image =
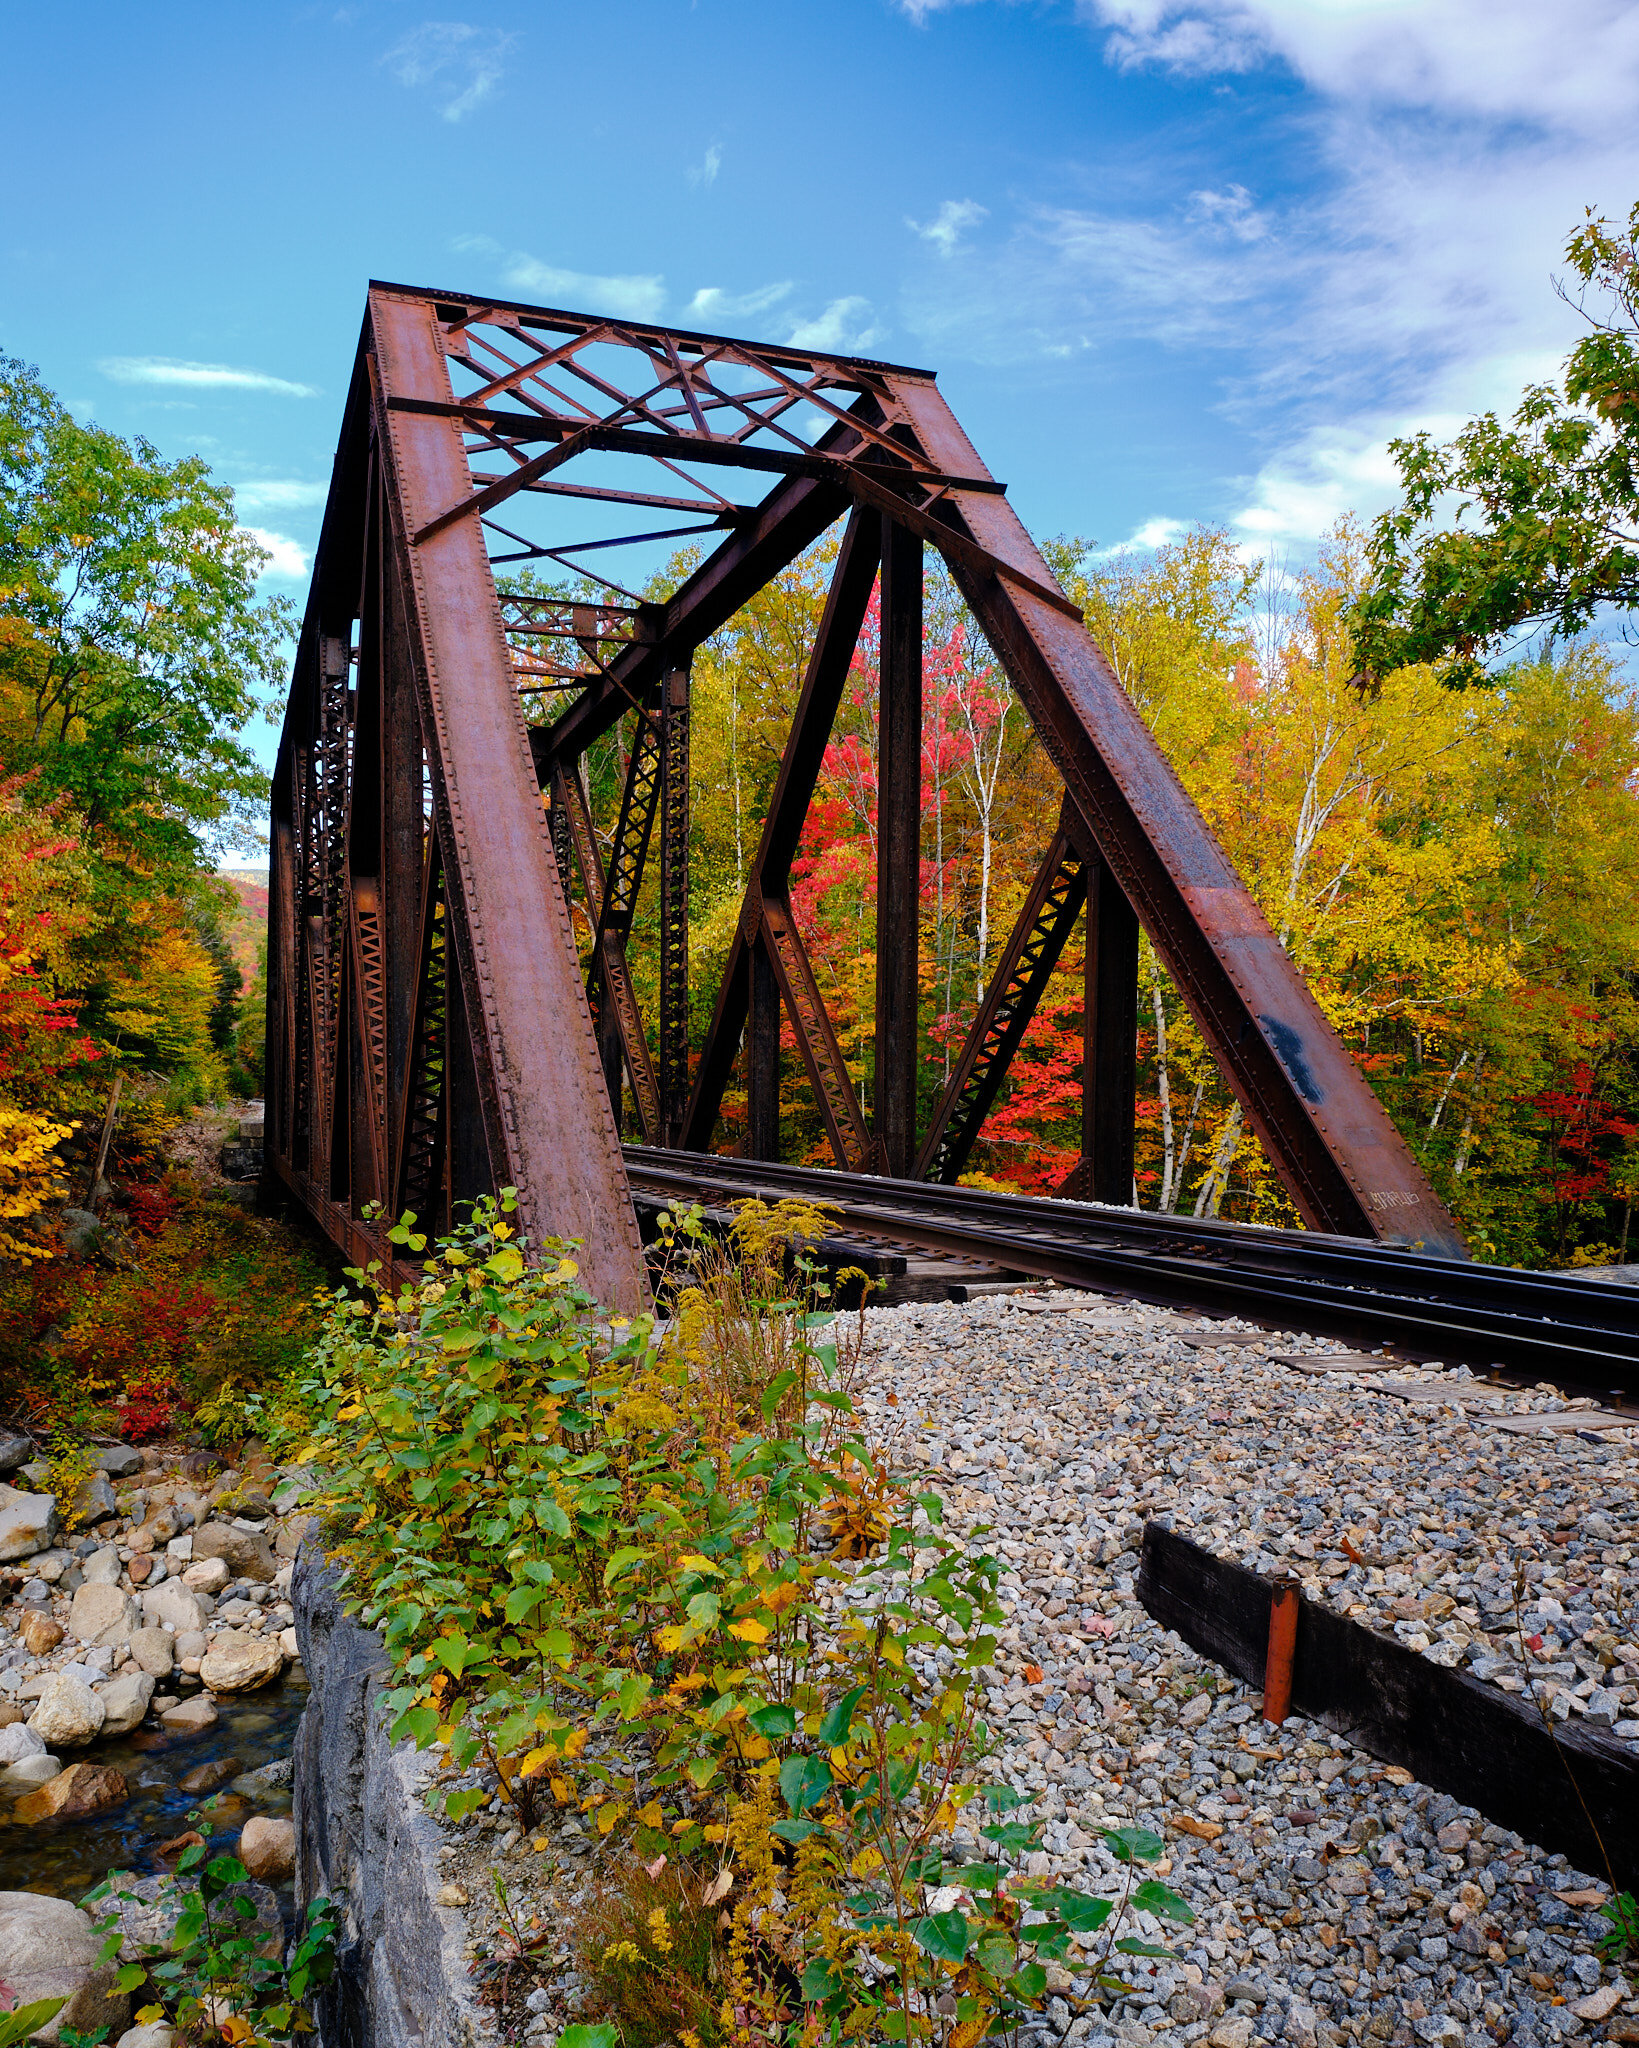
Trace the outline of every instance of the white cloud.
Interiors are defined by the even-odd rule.
[[[511,289],[565,309],[597,312],[643,321],[658,319],[665,303],[664,280],[659,275],[592,275],[550,265],[524,253],[511,255],[502,269],[503,279]]]
[[[117,382],[137,385],[179,387],[201,390],[224,389],[258,391],[293,397],[318,396],[318,388],[258,371],[216,364],[153,356],[103,358],[98,364],[100,372]]]
[[[1232,182],[1222,190],[1200,190],[1191,195],[1191,210],[1193,217],[1211,226],[1220,227],[1236,240],[1245,243],[1261,240],[1270,230],[1271,218],[1257,209],[1246,187]]]
[[[299,543],[281,534],[256,527],[242,529],[272,558],[260,570],[261,577],[299,580],[304,580],[309,573],[310,555]]]
[[[871,323],[872,309],[868,300],[857,296],[834,298],[817,317],[793,323],[786,338],[790,345],[823,353],[862,355],[880,339],[883,330]]]
[[[444,120],[457,123],[488,97],[505,72],[501,60],[516,39],[512,35],[463,22],[427,21],[407,33],[381,60],[398,83],[409,88],[430,87],[441,102],[440,111]]]
[[[1397,473],[1388,449],[1388,434],[1340,422],[1314,428],[1271,459],[1258,474],[1230,522],[1247,551],[1257,553],[1277,544],[1305,544],[1350,512],[1369,518],[1397,497]],[[1449,431],[1458,421],[1431,419],[1424,423],[1434,431]]]
[[[1083,17],[1109,31],[1105,51],[1119,65],[1156,64],[1187,73],[1245,72],[1276,59],[1329,98],[1559,126],[1582,134],[1629,125],[1639,83],[1639,15],[1628,0],[1557,0],[1549,7],[1532,0],[1079,0]]]
[[[946,10],[957,5],[973,4],[973,0],[899,0],[900,10],[919,26],[925,25],[929,16]]]
[[[1148,552],[1167,546],[1183,537],[1189,529],[1189,521],[1156,515],[1138,526],[1128,539],[1098,553],[1113,557],[1135,552]]]
[[[268,511],[310,507],[325,504],[330,488],[327,482],[280,479],[253,479],[235,485],[235,503],[243,510]]]
[[[1159,211],[1150,220],[1044,204],[1027,212],[1003,241],[957,265],[928,268],[907,290],[907,319],[937,349],[992,363],[1033,357],[1068,358],[1124,341],[1145,340],[1171,347],[1225,347],[1243,339],[1249,307],[1272,292],[1285,267],[1275,247],[1246,241],[1239,215],[1233,222],[1200,209]]]
[[[1245,182],[1195,180],[1192,194],[1125,177],[1120,202],[1088,209],[1063,186],[1022,211],[1008,231],[915,278],[904,316],[929,347],[987,362],[1090,358],[1150,342],[1173,350],[1252,443],[1251,478],[1225,484],[1225,509],[1250,546],[1310,539],[1346,508],[1372,512],[1396,495],[1386,440],[1422,426],[1443,433],[1481,409],[1511,410],[1524,383],[1552,376],[1580,325],[1550,286],[1584,206],[1621,216],[1639,187],[1639,7],[1622,0],[1239,0],[1075,0],[1109,63],[1195,77],[1287,73],[1301,89],[1279,101],[1284,137],[1278,205]],[[938,11],[939,0],[900,0],[919,21]]]
[[[792,289],[790,281],[781,281],[741,294],[730,294],[717,287],[702,288],[696,292],[686,308],[686,316],[691,320],[708,326],[724,320],[741,320],[760,316],[789,295]]]
[[[988,216],[988,209],[970,200],[945,200],[932,222],[921,224],[907,217],[906,224],[923,239],[935,245],[943,256],[949,257],[958,247],[963,233]]]
[[[699,166],[690,167],[686,173],[688,181],[692,186],[709,188],[716,180],[721,164],[721,151],[715,143],[707,148],[703,161]]]

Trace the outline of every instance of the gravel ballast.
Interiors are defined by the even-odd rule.
[[[1132,1993],[1099,2014],[1057,1997],[1023,2040],[1164,2048],[1342,2047],[1343,2042],[1466,2048],[1639,2038],[1639,1997],[1597,1953],[1607,1886],[1296,1714],[1278,1729],[1261,1720],[1259,1692],[1235,1682],[1150,1618],[1133,1592],[1143,1526],[1153,1516],[1256,1571],[1297,1573],[1310,1596],[1508,1692],[1535,1683],[1550,1712],[1639,1739],[1639,1645],[1634,1642],[1635,1440],[1628,1429],[1581,1434],[1574,1408],[1551,1390],[1507,1391],[1452,1373],[1414,1398],[1382,1390],[1430,1379],[1428,1369],[1307,1371],[1274,1362],[1273,1351],[1343,1360],[1340,1345],[1065,1293],[868,1311],[858,1397],[901,1470],[934,1483],[947,1502],[947,1529],[1001,1555],[1008,1617],[986,1702],[1001,1774],[1033,1797],[1045,1848],[1032,1867],[1102,1891],[1120,1887],[1100,1829],[1141,1823],[1168,1844],[1162,1875],[1192,1903],[1196,1925],[1170,1934],[1173,1958],[1136,1965]],[[490,1810],[443,1831],[441,1906],[465,1924],[466,1951],[481,1976],[499,1952],[491,1872],[500,1871],[522,1922],[564,1928],[608,1851],[578,1818],[560,1813],[526,1837],[497,1797]],[[500,2030],[545,2047],[580,2006],[582,1982],[561,1944],[504,2004]],[[1560,1425],[1507,1431],[1490,1417],[1559,1416]],[[1250,1343],[1202,1345],[1236,1329]],[[423,1783],[448,1787],[429,1758]]]

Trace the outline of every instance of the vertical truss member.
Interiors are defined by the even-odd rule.
[[[660,756],[661,824],[660,881],[660,986],[659,1063],[661,1143],[676,1145],[686,1115],[689,1089],[688,1034],[689,845],[690,835],[689,674],[685,668],[667,674],[662,691]]]

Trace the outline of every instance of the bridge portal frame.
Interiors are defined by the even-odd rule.
[[[267,1143],[271,1169],[353,1257],[390,1259],[387,1222],[406,1207],[433,1230],[479,1191],[513,1185],[529,1235],[580,1238],[586,1279],[613,1308],[640,1308],[648,1291],[617,1125],[628,1087],[644,1139],[705,1152],[743,1047],[751,1154],[777,1155],[780,1011],[788,1017],[839,1167],[955,1180],[1077,914],[1088,917],[1083,1159],[1065,1192],[1125,1202],[1132,1184],[1136,932],[1147,931],[1306,1225],[1466,1257],[1461,1236],[925,369],[452,293],[372,283],[273,777]],[[943,1097],[919,1134],[915,1106],[922,576],[927,547],[938,550],[1065,784],[1063,815]],[[695,651],[760,588],[838,521],[836,563],[704,1045],[688,1065],[688,674]],[[791,866],[873,589],[881,593],[875,1113],[867,1118],[831,1026],[789,897]],[[607,550],[688,535],[714,543],[671,598],[652,604],[601,573]],[[656,837],[660,870],[659,1058],[651,1052],[627,953],[644,866]],[[599,846],[581,776],[587,747],[634,713],[625,797],[610,846]],[[518,531],[534,511],[606,521],[618,507],[693,523],[551,543]],[[496,568],[520,562],[596,576],[601,596],[497,586]]]

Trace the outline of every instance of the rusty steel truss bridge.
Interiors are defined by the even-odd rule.
[[[1086,920],[1082,1156],[1061,1194],[1122,1206],[1132,1201],[1138,933],[1146,930],[1310,1232],[1463,1259],[1463,1240],[926,370],[379,282],[370,288],[273,781],[266,1144],[271,1170],[350,1257],[391,1261],[386,1222],[408,1208],[435,1231],[480,1191],[514,1185],[529,1234],[579,1238],[587,1281],[612,1307],[637,1309],[649,1292],[623,1134],[678,1158],[707,1153],[737,1062],[748,1094],[744,1159],[778,1160],[781,1014],[788,1020],[839,1171],[928,1187],[956,1182],[1077,918]],[[947,1087],[919,1128],[916,1090],[924,554],[932,547],[945,562],[1065,785],[1061,813]],[[703,1045],[689,1046],[689,680],[695,651],[797,556],[840,522],[835,566]],[[880,712],[873,1115],[862,1109],[791,906],[790,870],[868,605],[879,588]],[[688,539],[701,557],[673,597],[655,604],[615,582],[622,551]],[[629,764],[612,843],[594,831],[581,759],[629,718]],[[659,880],[658,1015],[640,1013],[630,958],[640,889],[651,857]],[[507,588],[552,579],[597,591],[587,603]]]

